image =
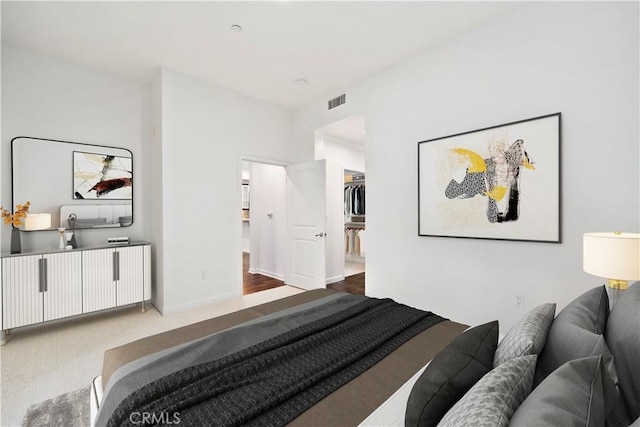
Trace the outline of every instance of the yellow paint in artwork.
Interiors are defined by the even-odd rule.
[[[506,194],[507,188],[503,186],[496,186],[494,189],[488,192],[484,192],[483,194],[497,201],[498,201],[502,200],[505,196]]]
[[[535,170],[535,168],[534,164],[530,163],[528,158],[526,155],[522,164],[525,168],[532,170]]]
[[[471,162],[471,166],[468,168],[468,172],[486,172],[486,164],[483,158],[478,154],[470,150],[462,148],[456,148],[452,150],[457,154],[464,156]]]

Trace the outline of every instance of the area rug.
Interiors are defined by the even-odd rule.
[[[90,387],[87,387],[64,394],[34,405],[28,408],[23,419],[22,427],[47,427],[54,426],[77,427],[87,427],[90,423],[90,416],[89,399]]]

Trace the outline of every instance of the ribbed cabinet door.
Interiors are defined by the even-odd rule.
[[[116,283],[114,279],[113,249],[102,249],[98,250],[87,250],[82,252],[82,307],[84,313],[115,307],[116,303]]]
[[[144,246],[136,246],[134,247],[124,247],[116,249],[119,254],[119,280],[117,284],[117,306],[125,305],[139,302],[144,300]]]
[[[66,253],[48,254],[43,257],[47,260],[47,288],[44,294],[44,321],[80,314],[82,313],[82,257],[80,252],[68,252]]]
[[[2,258],[2,279],[3,329],[10,329],[43,321],[43,295],[40,291],[39,268],[39,260],[42,259],[41,255]]]

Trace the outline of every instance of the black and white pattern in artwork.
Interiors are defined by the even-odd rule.
[[[419,235],[484,238],[559,242],[559,173],[560,113],[421,142],[418,145],[419,158]]]

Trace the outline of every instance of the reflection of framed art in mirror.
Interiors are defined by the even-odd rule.
[[[132,158],[111,155],[73,151],[73,199],[92,199],[131,200],[133,191],[132,186]]]

